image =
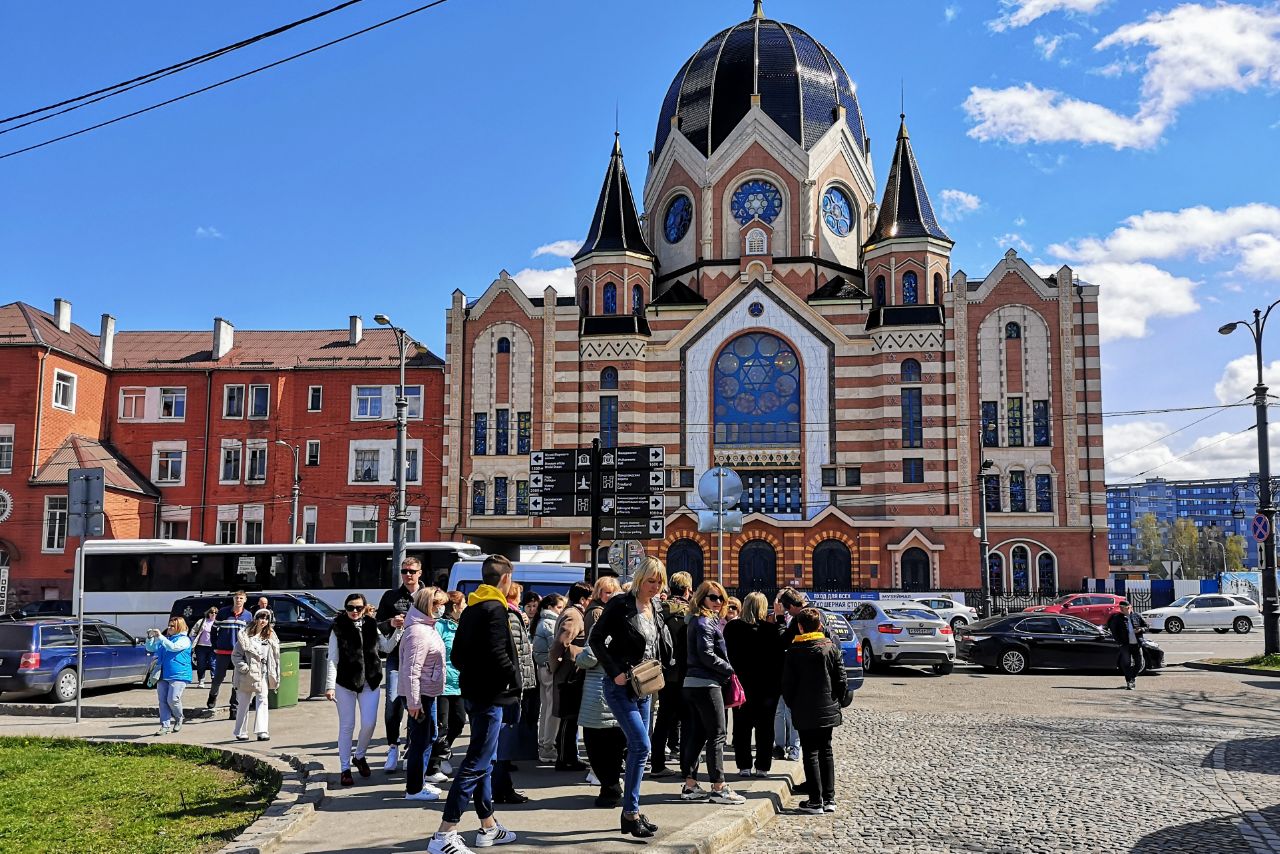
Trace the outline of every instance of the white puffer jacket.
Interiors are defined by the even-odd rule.
[[[251,691],[265,695],[268,689],[274,690],[279,687],[280,673],[280,655],[278,638],[273,634],[268,640],[256,636],[250,637],[247,631],[242,630],[238,633],[232,656],[232,663],[234,668],[233,687],[237,690]]]

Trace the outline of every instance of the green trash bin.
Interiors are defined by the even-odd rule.
[[[297,706],[298,701],[298,689],[300,662],[300,651],[306,644],[301,642],[280,643],[280,679],[278,689],[269,692],[268,709]]]

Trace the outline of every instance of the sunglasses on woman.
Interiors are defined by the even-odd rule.
[[[363,605],[350,604],[345,606],[345,611],[350,612],[358,612],[364,610],[365,606]]]
[[[711,593],[713,594],[708,594],[704,597],[706,601],[723,602],[724,598],[717,594]]]

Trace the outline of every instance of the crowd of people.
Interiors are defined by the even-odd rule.
[[[732,721],[732,753],[739,779],[768,776],[775,758],[803,759],[806,798],[800,810],[816,814],[835,811],[832,733],[851,698],[839,648],[826,634],[819,611],[807,607],[803,594],[788,587],[771,602],[758,591],[739,601],[713,580],[694,588],[687,572],[668,576],[661,560],[648,557],[625,586],[615,576],[571,585],[564,594],[523,592],[506,557],[491,556],[482,563],[482,583],[469,595],[424,584],[421,561],[409,556],[400,567],[401,583],[372,606],[361,593],[349,594],[330,631],[324,697],[336,705],[340,785],[351,786],[374,773],[367,760],[381,701],[387,746],[386,772],[405,766],[405,799],[444,802],[440,824],[427,845],[432,854],[468,854],[471,850],[458,832],[465,810],[474,809],[480,824],[471,846],[481,848],[513,842],[517,837],[496,818],[496,805],[526,803],[531,797],[514,784],[515,761],[535,758],[559,772],[586,774],[598,808],[619,809],[619,833],[641,840],[659,831],[642,810],[643,779],[682,775],[681,800],[736,805],[745,801],[730,785],[724,761]],[[233,673],[230,711],[235,739],[248,740],[248,714],[253,711],[256,738],[269,740],[268,693],[280,683],[279,645],[269,607],[246,610],[246,595],[237,591],[227,609],[211,610],[189,630],[179,617],[148,633],[147,646],[162,662],[158,686],[161,735],[182,728],[182,689],[211,675],[208,705],[212,709],[228,669]],[[468,747],[455,766],[452,746],[469,725]]]

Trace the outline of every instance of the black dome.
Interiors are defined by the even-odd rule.
[[[679,117],[679,129],[706,157],[712,155],[750,110],[752,93],[760,93],[762,109],[792,138],[808,151],[836,122],[836,106],[845,107],[847,128],[865,151],[865,135],[862,115],[851,80],[838,59],[826,48],[798,27],[757,16],[746,21],[717,34],[687,61],[674,80],[666,96],[656,132],[654,152],[661,152],[672,129],[672,117]]]

